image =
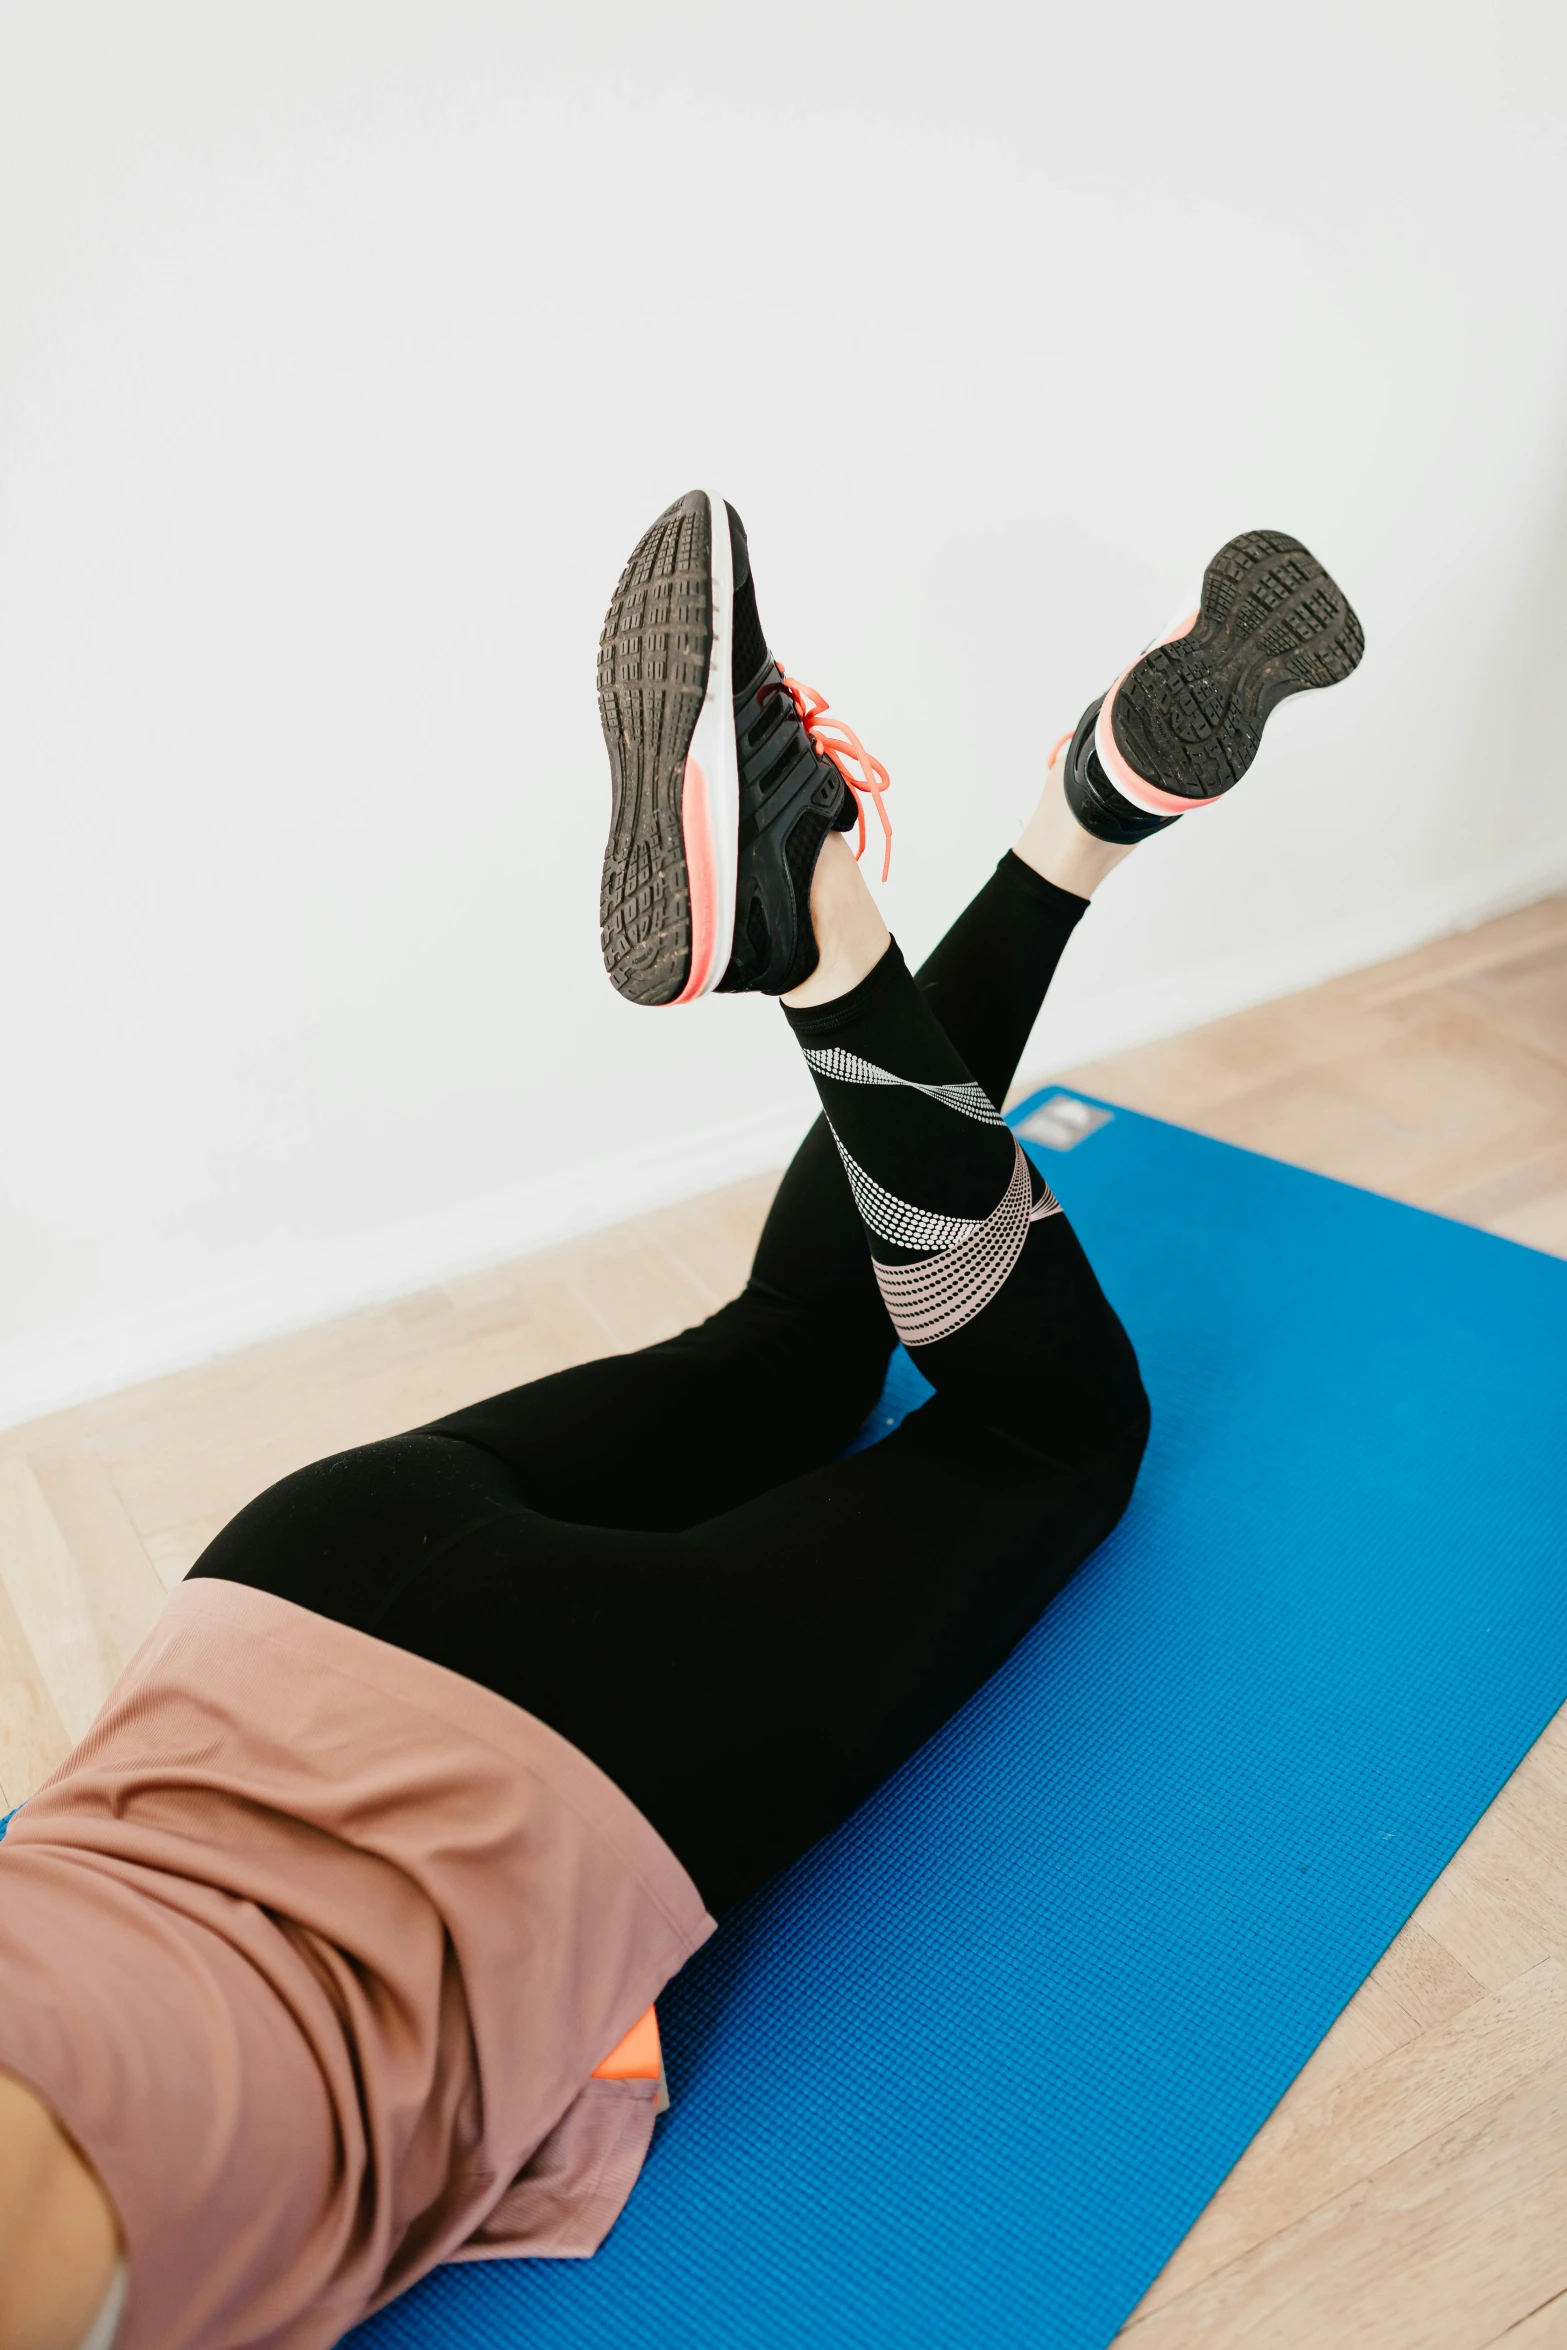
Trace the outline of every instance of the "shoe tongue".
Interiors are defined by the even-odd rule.
[[[768,676],[777,674],[777,665],[770,654],[757,617],[754,598],[749,583],[735,599],[733,640],[731,662],[731,687],[737,701],[755,694]]]
[[[771,660],[758,615],[744,527],[734,510],[726,504],[734,569],[733,630],[731,666],[731,689],[737,698],[755,690]]]
[[[750,581],[748,542],[743,523],[731,505],[724,501],[728,519],[733,569],[733,583],[736,594]]]

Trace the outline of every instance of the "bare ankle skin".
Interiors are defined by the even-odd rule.
[[[1015,854],[1041,876],[1071,894],[1087,899],[1136,844],[1105,843],[1082,829],[1068,806],[1064,790],[1065,747],[1048,771],[1040,800],[1015,847]]]
[[[780,999],[791,1008],[805,1008],[825,1003],[845,994],[867,977],[890,945],[890,935],[847,841],[842,833],[829,833],[819,853],[812,882],[810,910],[819,952],[818,966],[801,985]]]
[[[819,953],[818,966],[806,981],[780,999],[791,1008],[818,1006],[845,994],[867,976],[885,952],[891,937],[844,835],[833,832],[822,845],[813,877],[810,906]],[[1044,878],[1073,895],[1088,899],[1129,852],[1132,845],[1105,843],[1081,828],[1064,797],[1063,761],[1059,756],[1047,773],[1041,797],[1014,849],[1018,857]]]

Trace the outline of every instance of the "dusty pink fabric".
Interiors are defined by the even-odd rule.
[[[654,2083],[590,2081],[593,2071],[713,1928],[693,1882],[648,1822],[587,1758],[531,1716],[461,1677],[266,1594],[209,1579],[181,1585],[87,1738],[16,1819],[0,1852],[0,2063],[36,2086],[92,2160],[120,2214],[129,2254],[130,2292],[117,2350],[317,2350],[442,2260],[517,2255],[584,2256],[596,2249],[631,2191],[652,2134]]]

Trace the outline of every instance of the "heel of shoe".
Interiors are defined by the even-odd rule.
[[[1097,839],[1116,845],[1134,845],[1178,820],[1175,815],[1158,815],[1133,804],[1110,782],[1096,749],[1096,727],[1105,697],[1099,697],[1086,710],[1064,755],[1063,787],[1070,811],[1082,829]]]

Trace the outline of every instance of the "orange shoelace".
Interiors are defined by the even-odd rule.
[[[780,684],[791,696],[797,713],[820,753],[832,761],[855,797],[858,832],[855,855],[862,858],[867,840],[865,800],[873,801],[883,835],[884,849],[881,879],[885,883],[890,870],[892,832],[883,797],[891,782],[887,768],[866,750],[856,732],[841,719],[825,717],[829,704],[817,691],[784,674]],[[776,690],[779,680],[762,691]]]

